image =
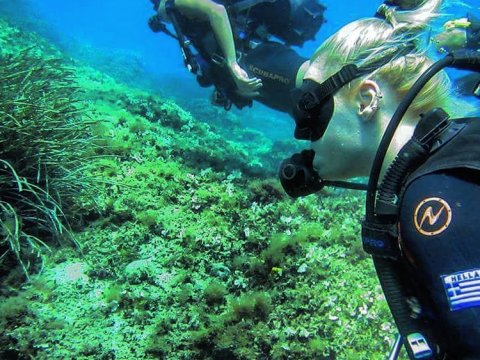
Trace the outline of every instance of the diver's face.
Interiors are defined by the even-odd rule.
[[[453,30],[448,30],[441,33],[435,36],[432,40],[436,48],[439,53],[445,53],[463,48],[466,42],[466,34],[464,30],[460,29],[451,29]]]
[[[367,176],[369,174],[379,140],[379,132],[378,123],[374,121],[364,121],[360,119],[357,113],[357,104],[354,98],[345,94],[347,92],[342,90],[334,96],[335,106],[335,111],[328,128],[323,137],[319,140],[312,143],[312,148],[315,152],[315,156],[313,165],[320,177],[327,180],[341,180],[354,177]]]

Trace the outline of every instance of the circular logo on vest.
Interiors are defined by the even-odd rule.
[[[430,197],[432,198],[427,198],[421,201],[416,207],[414,215],[414,223],[417,231],[426,236],[431,236],[439,234],[448,228],[452,218],[452,212],[448,203],[443,199],[436,197]]]

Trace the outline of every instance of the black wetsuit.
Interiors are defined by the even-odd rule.
[[[250,76],[254,76],[261,79],[263,85],[260,91],[260,96],[254,99],[274,109],[284,112],[291,113],[293,106],[291,95],[292,90],[295,89],[297,74],[300,67],[307,59],[300,56],[291,48],[283,44],[275,42],[265,42],[250,50],[245,54],[240,63]]]
[[[410,278],[413,282],[424,309],[423,314],[439,343],[445,348],[449,359],[480,359],[480,238],[478,230],[480,207],[480,118],[465,120],[467,126],[457,136],[438,151],[408,178],[406,189],[402,197],[400,217],[400,231],[403,250],[409,260]]]

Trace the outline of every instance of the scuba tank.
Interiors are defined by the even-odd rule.
[[[324,14],[326,7],[317,0],[301,0],[297,1],[285,0],[231,0],[225,2],[238,34],[240,34],[240,39],[244,38],[252,40],[266,41],[269,36],[273,36],[280,40],[286,45],[302,46],[307,41],[315,39],[315,35],[325,21]]]

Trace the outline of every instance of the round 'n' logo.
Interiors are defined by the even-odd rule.
[[[427,198],[421,201],[416,207],[414,215],[414,223],[417,231],[426,236],[431,236],[439,234],[446,230],[450,224],[452,217],[452,212],[448,203],[443,199],[436,197],[430,197],[432,198]]]

